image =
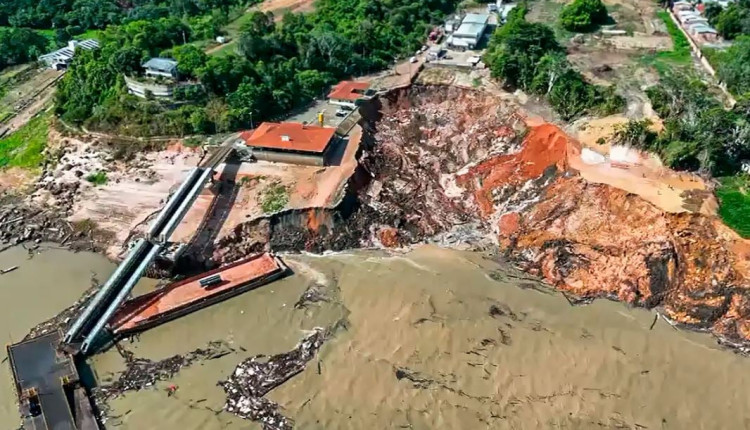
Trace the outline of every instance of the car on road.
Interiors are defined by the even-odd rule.
[[[419,60],[416,59],[418,58],[414,56],[412,57],[411,57],[409,61],[411,62],[409,63],[415,63]]]
[[[340,117],[346,117],[349,113],[351,111],[343,109],[339,109],[335,112],[335,116]]]

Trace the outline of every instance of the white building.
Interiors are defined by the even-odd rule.
[[[182,85],[178,82],[177,61],[166,58],[153,58],[142,64],[146,79],[124,76],[129,93],[142,98],[148,98],[149,96],[162,99],[169,99],[173,97],[175,89]]]
[[[157,77],[162,77],[176,79],[178,75],[177,70],[178,62],[172,59],[166,58],[160,58],[152,58],[143,64],[144,72],[146,76]]]
[[[48,67],[57,70],[62,70],[66,69],[72,60],[77,49],[91,50],[99,48],[99,42],[93,39],[88,39],[80,41],[73,40],[69,41],[67,46],[50,53],[41,56],[37,59]]]
[[[464,18],[460,26],[451,36],[448,41],[449,45],[456,48],[473,49],[478,45],[488,25],[489,15],[485,14],[469,13]]]

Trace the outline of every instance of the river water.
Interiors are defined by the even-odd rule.
[[[229,342],[237,352],[185,368],[173,380],[110,401],[113,416],[107,427],[130,430],[154,428],[177,430],[260,428],[221,411],[225,393],[215,384],[228,376],[242,359],[257,354],[288,352],[311,327],[341,324],[347,328],[337,331],[303,372],[267,395],[302,429],[384,428],[563,428],[734,429],[750,427],[750,360],[719,348],[708,335],[676,330],[660,319],[650,331],[654,313],[602,300],[587,306],[571,307],[563,297],[480,254],[423,247],[403,255],[369,251],[324,256],[290,255],[284,259],[295,272],[292,276],[143,333],[137,342],[123,344],[137,356],[156,360],[202,347],[214,339]],[[92,271],[102,280],[115,267],[98,255],[49,249],[28,261],[25,250],[17,248],[0,254],[0,269],[18,264],[22,268],[0,277],[0,336],[7,342],[20,339],[30,327],[73,302],[89,285]],[[7,362],[0,369],[0,429],[19,425]],[[100,381],[106,382],[125,366],[122,358],[112,349],[90,360]],[[298,309],[293,306],[305,289],[316,284],[330,300]],[[179,387],[175,395],[168,398],[164,389],[171,383]],[[147,281],[140,289],[152,288]]]

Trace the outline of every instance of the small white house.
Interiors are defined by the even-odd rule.
[[[146,76],[157,77],[162,77],[176,79],[178,75],[177,68],[178,63],[176,60],[167,58],[157,58],[150,58],[148,61],[142,64],[143,69]]]

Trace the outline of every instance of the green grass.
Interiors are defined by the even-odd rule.
[[[719,214],[725,223],[745,238],[750,238],[750,176],[746,175],[740,175],[740,176],[720,178],[720,185],[716,190],[716,194],[719,200]]]
[[[44,114],[34,118],[28,123],[10,136],[0,140],[0,168],[17,167],[31,169],[39,167],[43,161],[43,152],[46,147],[49,123],[49,114]]]
[[[676,66],[679,67],[686,66],[691,64],[691,49],[688,40],[682,32],[677,26],[666,11],[658,11],[657,15],[665,24],[668,32],[673,42],[673,49],[669,51],[664,51],[648,55],[643,59],[655,68],[662,74]]]
[[[277,183],[275,183],[268,186],[265,190],[261,203],[261,207],[264,213],[273,213],[282,210],[287,204],[289,200],[288,191],[285,186]]]
[[[210,55],[219,57],[231,55],[235,52],[236,44],[234,39],[223,45],[218,50],[212,51]]]
[[[90,174],[86,177],[86,180],[96,186],[104,185],[108,182],[108,178],[106,172],[100,171],[98,171],[98,172]]]
[[[103,32],[103,30],[94,29],[90,29],[74,37],[76,40],[95,39],[100,39]]]

